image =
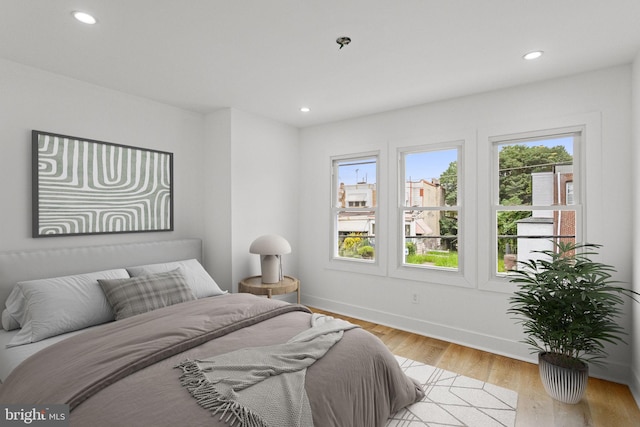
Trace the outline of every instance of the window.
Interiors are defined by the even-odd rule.
[[[376,259],[376,241],[375,226],[378,221],[377,155],[364,155],[360,157],[334,158],[332,162],[332,201],[333,234],[332,245],[332,258],[357,261],[373,263]]]
[[[401,198],[398,217],[403,224],[400,229],[404,230],[402,250],[402,265],[407,267],[430,268],[457,271],[459,266],[458,253],[461,244],[458,231],[459,223],[458,179],[459,148],[449,146],[435,149],[401,152],[400,158],[401,166],[401,178],[399,194]]]
[[[575,242],[580,227],[577,223],[582,214],[579,195],[580,182],[578,170],[579,162],[574,162],[580,145],[581,131],[568,131],[566,132],[552,133],[492,140],[494,155],[494,198],[493,211],[496,255],[495,274],[501,275],[516,267],[518,261],[541,257],[534,251],[554,249],[554,242],[560,241]]]

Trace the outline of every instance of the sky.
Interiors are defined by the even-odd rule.
[[[457,154],[456,150],[443,150],[439,151],[435,151],[416,153],[411,153],[406,155],[405,173],[406,179],[411,178],[412,181],[417,181],[424,178],[429,181],[433,178],[439,178],[442,173],[448,168],[450,163],[457,160]],[[356,179],[361,182],[366,180],[367,183],[375,183],[375,164],[371,161],[363,161],[357,164],[341,165],[339,169],[339,183],[352,184],[357,183]]]
[[[375,161],[372,159],[364,159],[358,162],[354,161],[347,164],[340,165],[338,172],[339,174],[338,183],[353,184],[360,182],[375,183],[376,181],[376,174]]]
[[[407,153],[405,160],[405,180],[418,181],[422,179],[429,181],[433,178],[439,178],[444,171],[448,168],[450,163],[457,160],[457,150],[453,149],[440,150],[412,153]],[[339,176],[338,183],[353,184],[360,182],[375,183],[376,179],[375,164],[373,159],[362,159],[364,160],[350,162],[339,167]],[[541,145],[552,147],[564,144],[566,151],[573,156],[573,137],[562,137],[550,139],[533,141],[524,143],[524,145],[531,146],[537,146]]]
[[[451,162],[457,161],[457,149],[450,149],[448,150],[443,150],[415,153],[407,153],[405,160],[405,178],[414,182],[423,179],[430,182],[434,178],[439,179],[442,174],[449,166]]]

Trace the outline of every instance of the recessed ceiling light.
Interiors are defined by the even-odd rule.
[[[97,19],[91,15],[85,12],[78,11],[74,11],[72,14],[75,19],[83,23],[87,24],[92,25],[97,23]]]
[[[310,108],[308,107],[302,107],[301,106],[300,111],[304,113],[310,112]]]
[[[532,60],[540,58],[543,54],[543,51],[531,51],[533,52],[526,53],[523,57],[523,59],[528,60]]]

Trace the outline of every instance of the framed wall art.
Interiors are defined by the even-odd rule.
[[[33,130],[32,135],[32,151],[33,237],[43,237],[117,233],[173,231],[173,154],[165,152]]]

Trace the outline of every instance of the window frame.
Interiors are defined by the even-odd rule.
[[[335,155],[329,157],[330,181],[330,202],[329,215],[330,231],[328,241],[328,260],[326,267],[330,269],[382,276],[386,275],[386,237],[384,232],[386,219],[383,206],[386,206],[385,184],[381,180],[385,160],[382,151],[377,150]],[[372,207],[336,207],[338,183],[337,162],[365,160],[365,159],[376,158],[376,205]],[[338,256],[337,252],[339,231],[338,226],[338,215],[340,211],[361,212],[367,212],[374,211],[375,255],[374,260],[368,260]]]
[[[497,217],[499,212],[518,211],[541,211],[564,212],[575,212],[575,241],[580,243],[582,234],[581,220],[582,216],[582,208],[580,191],[576,192],[578,199],[574,195],[573,204],[557,205],[552,204],[544,205],[517,205],[509,206],[500,204],[499,186],[500,182],[499,173],[499,159],[501,147],[530,142],[542,141],[565,137],[573,137],[573,143],[572,150],[573,154],[572,169],[574,188],[580,189],[582,174],[580,162],[575,162],[575,159],[580,159],[580,155],[584,129],[572,127],[565,129],[554,129],[547,131],[539,131],[513,135],[506,135],[490,138],[492,146],[493,169],[492,176],[493,182],[492,225],[493,250],[492,257],[493,266],[492,275],[496,278],[509,278],[509,273],[496,271],[496,266],[498,262],[498,236]]]
[[[439,135],[428,135],[405,140],[391,141],[389,148],[390,152],[389,156],[394,159],[390,173],[392,184],[390,198],[394,202],[390,208],[390,226],[393,236],[390,249],[390,277],[469,288],[474,286],[473,276],[476,270],[475,257],[470,256],[476,249],[475,233],[471,232],[478,226],[473,199],[473,180],[476,174],[476,164],[468,159],[475,159],[475,132],[468,131]],[[458,198],[456,208],[458,212],[458,236],[459,242],[457,270],[437,267],[428,267],[404,264],[404,212],[408,207],[404,206],[405,177],[404,160],[406,154],[428,151],[439,151],[457,148]],[[440,208],[426,207],[422,210],[455,210],[450,207],[444,206]]]
[[[580,132],[580,140],[574,147],[574,201],[580,201],[577,205],[554,206],[552,210],[571,210],[576,212],[576,241],[602,241],[602,236],[597,225],[602,219],[603,208],[599,202],[602,198],[602,166],[601,113],[588,113],[563,117],[533,119],[523,123],[515,123],[489,128],[481,128],[478,132],[478,164],[489,165],[485,174],[478,174],[478,194],[485,194],[489,196],[478,200],[478,219],[480,224],[491,225],[478,230],[478,242],[485,242],[478,245],[478,289],[510,294],[513,290],[507,274],[498,274],[495,267],[497,263],[497,226],[495,218],[499,194],[497,174],[498,168],[498,158],[494,150],[494,143],[498,141],[516,140],[528,137],[550,136],[575,132]],[[526,205],[528,211],[540,207]],[[513,210],[522,210],[520,205]]]

